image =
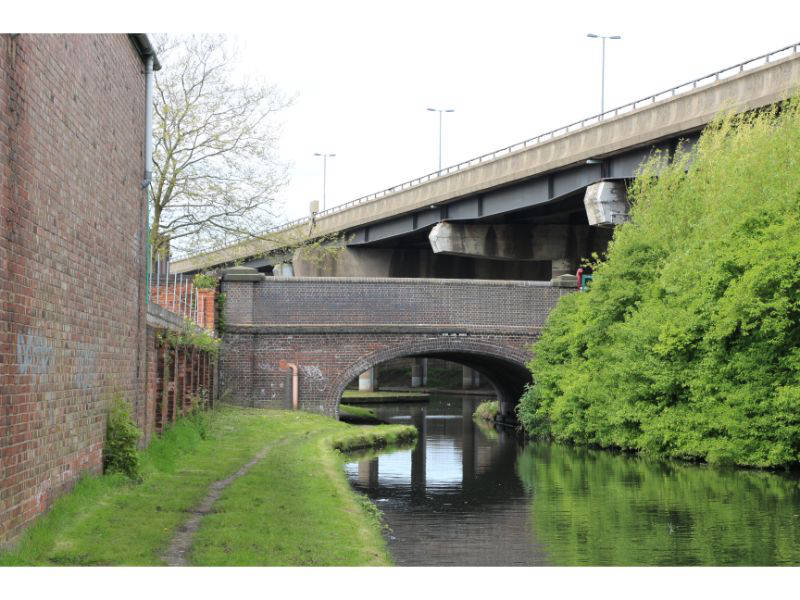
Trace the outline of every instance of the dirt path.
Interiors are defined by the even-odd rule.
[[[283,439],[263,448],[253,458],[234,473],[226,478],[212,483],[206,496],[197,506],[189,511],[192,515],[178,530],[172,540],[168,550],[162,557],[168,566],[189,566],[187,555],[191,547],[194,535],[200,525],[202,518],[211,512],[213,504],[218,500],[222,493],[232,482],[246,474],[254,466],[266,456],[271,449],[287,441]]]

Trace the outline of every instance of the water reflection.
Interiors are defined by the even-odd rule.
[[[795,565],[800,564],[800,489],[796,478],[756,471],[722,470],[704,466],[654,461],[606,452],[545,444],[529,444],[518,459],[517,472],[532,495],[531,510],[535,534],[547,547],[553,562],[563,565]]]
[[[658,462],[606,452],[539,443],[523,444],[512,432],[485,427],[470,418],[479,400],[473,397],[434,397],[429,404],[397,404],[376,406],[379,416],[392,422],[415,424],[421,434],[415,447],[351,462],[346,468],[353,486],[375,500],[392,530],[388,545],[396,563],[402,565],[728,565],[800,564],[800,489],[796,478],[767,473]]]
[[[533,540],[529,517],[530,507],[528,496],[514,469],[520,445],[513,434],[490,431],[488,436],[473,422],[471,415],[480,398],[447,396],[433,399],[427,404],[380,405],[377,409],[381,417],[395,423],[414,423],[421,433],[414,449],[395,452],[347,465],[347,472],[354,487],[370,496],[383,512],[392,532],[387,541],[394,560],[399,565],[529,565],[546,563],[545,557]]]

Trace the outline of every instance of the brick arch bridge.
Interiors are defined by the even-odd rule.
[[[392,359],[405,356],[441,358],[471,367],[486,377],[495,387],[506,414],[510,413],[529,377],[524,365],[530,357],[530,346],[536,339],[549,312],[561,296],[575,289],[552,286],[550,282],[430,279],[372,278],[271,278],[245,268],[235,268],[227,273],[221,286],[226,296],[224,315],[225,326],[220,357],[220,388],[230,401],[242,405],[281,408],[291,407],[290,374],[279,367],[281,360],[298,365],[299,405],[304,410],[336,416],[342,391],[351,380],[373,366]]]
[[[407,335],[405,340],[392,343],[363,357],[331,378],[325,392],[325,405],[334,405],[338,411],[338,403],[348,383],[365,371],[382,363],[396,358],[411,357],[439,358],[467,366],[481,373],[492,385],[499,398],[508,412],[520,397],[525,384],[531,379],[525,365],[530,356],[526,347],[535,341],[536,335],[527,336],[497,335],[489,337],[485,334],[476,336],[464,333],[452,335],[443,334],[436,336]]]

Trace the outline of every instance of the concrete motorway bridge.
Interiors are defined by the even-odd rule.
[[[583,258],[606,250],[614,225],[627,220],[626,186],[643,161],[659,150],[668,160],[679,145],[694,145],[703,127],[722,111],[749,111],[787,99],[800,82],[800,53],[791,46],[513,146],[286,225],[271,238],[250,241],[173,263],[174,272],[220,269],[236,261],[245,267],[226,276],[222,287],[228,295],[220,381],[238,403],[285,407],[290,384],[280,366],[281,359],[297,367],[299,407],[336,416],[342,391],[350,381],[361,374],[367,381],[374,365],[398,357],[438,357],[459,363],[491,380],[500,398],[504,417],[512,418],[514,405],[529,379],[525,364],[547,314],[560,296],[574,290],[574,273]],[[341,233],[339,252],[310,257],[301,251],[287,252],[287,241],[298,242]]]
[[[530,346],[536,339],[548,313],[562,295],[576,291],[574,286],[560,287],[549,282],[384,278],[342,278],[268,277],[248,267],[229,269],[221,285],[226,297],[224,311],[225,327],[220,358],[220,388],[228,400],[241,405],[280,408],[292,408],[292,370],[296,371],[297,408],[338,417],[339,401],[347,384],[385,361],[401,357],[442,358],[475,370],[492,384],[500,400],[503,418],[514,421],[514,408],[530,378],[525,365],[530,358]]]
[[[680,143],[690,148],[705,125],[722,111],[744,111],[770,105],[789,97],[800,83],[800,56],[796,44],[757,58],[511,146],[290,223],[262,238],[173,262],[172,271],[190,273],[222,267],[236,262],[268,274],[345,277],[408,277],[521,280],[547,280],[574,271],[582,258],[606,249],[612,226],[627,218],[626,185],[646,158],[657,150],[669,157]],[[340,235],[345,248],[334,257],[324,256],[310,261],[306,255],[286,251],[288,245],[327,235]]]

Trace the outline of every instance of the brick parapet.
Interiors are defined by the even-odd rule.
[[[575,289],[552,286],[547,282],[440,279],[371,278],[281,278],[275,277],[259,282],[223,281],[223,290],[226,294],[225,317],[227,325],[331,325],[335,324],[362,325],[384,324],[405,325],[512,327],[541,327],[555,302]]]
[[[516,401],[529,378],[524,364],[530,359],[530,345],[536,340],[548,314],[559,298],[575,290],[540,282],[518,282],[435,279],[304,278],[266,278],[262,281],[223,281],[223,291],[228,295],[225,307],[226,326],[220,358],[220,382],[223,395],[242,405],[288,408],[290,379],[279,367],[281,359],[299,365],[300,408],[335,416],[343,388],[358,374],[381,362],[404,356],[427,356],[444,358],[478,369],[491,379],[499,393]]]

